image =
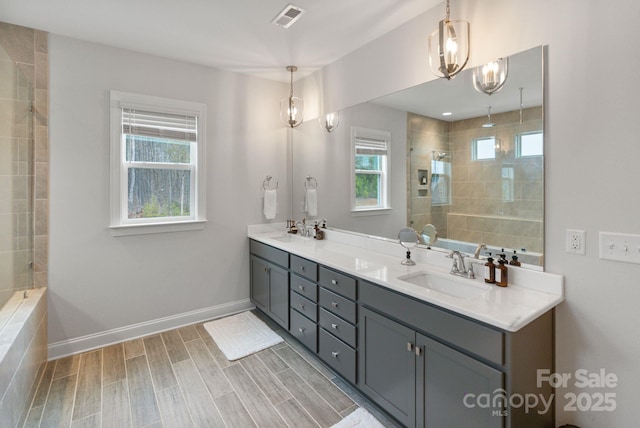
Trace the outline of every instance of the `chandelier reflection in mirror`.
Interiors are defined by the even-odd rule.
[[[339,124],[339,116],[338,112],[332,112],[318,118],[320,126],[324,129],[329,133],[336,129]]]
[[[474,87],[478,92],[490,95],[499,91],[502,89],[507,79],[508,73],[508,58],[499,58],[480,67],[476,67],[473,71],[473,83]]]
[[[287,66],[286,69],[291,73],[290,88],[290,94],[288,98],[283,98],[280,103],[280,112],[281,120],[288,126],[292,128],[299,126],[303,121],[304,104],[302,99],[293,96],[293,73],[298,70],[296,66]]]
[[[444,20],[439,21],[438,29],[431,34],[428,39],[429,62],[432,71],[436,76],[450,80],[464,68],[469,58],[469,22],[465,21],[451,21],[449,0],[446,1],[446,16]]]

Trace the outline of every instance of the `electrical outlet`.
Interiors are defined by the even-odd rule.
[[[586,246],[585,231],[581,230],[575,230],[567,229],[566,234],[566,252],[573,254],[585,255],[586,251]]]

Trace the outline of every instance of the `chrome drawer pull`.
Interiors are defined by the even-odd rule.
[[[331,322],[331,327],[336,330],[338,329],[338,324],[332,323]]]
[[[331,306],[334,308],[338,308],[338,303],[336,302],[331,302]]]
[[[304,328],[300,328],[298,329],[300,333],[304,333],[305,329]]]
[[[340,353],[336,351],[332,351],[331,353],[334,358],[337,358],[339,354]]]
[[[413,344],[411,342],[407,342],[407,351],[412,352],[413,350]]]
[[[302,285],[300,285],[299,288],[301,291],[304,291],[305,287]]]
[[[331,283],[334,285],[338,285],[338,281],[334,279],[330,281],[332,282]]]
[[[305,271],[305,267],[304,266],[300,266],[300,270],[304,272]]]
[[[299,308],[300,306],[301,310],[304,310],[305,309],[305,305],[303,304],[299,304]]]

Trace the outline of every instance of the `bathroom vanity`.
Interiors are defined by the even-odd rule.
[[[553,391],[548,384],[537,385],[537,370],[553,370],[553,307],[563,300],[561,276],[522,270],[512,275],[516,283],[504,289],[484,284],[482,279],[449,278],[444,253],[427,250],[417,256],[417,266],[401,266],[400,261],[404,252],[400,246],[330,230],[325,241],[316,241],[278,232],[253,232],[250,228],[251,300],[258,308],[279,324],[343,378],[405,426],[432,427],[453,426],[500,427],[553,426]]]

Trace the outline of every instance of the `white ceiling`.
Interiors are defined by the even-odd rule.
[[[57,34],[236,72],[240,72],[280,81],[289,81],[286,65],[298,65],[299,71],[294,78],[300,78],[332,62],[392,30],[438,4],[442,0],[290,0],[166,0],[0,0],[0,20]],[[272,19],[289,3],[305,9],[305,13],[289,30],[271,24]]]

